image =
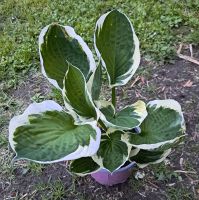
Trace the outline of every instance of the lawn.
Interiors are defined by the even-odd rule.
[[[176,53],[180,43],[185,43],[183,53],[189,55],[188,44],[193,44],[193,56],[199,59],[199,0],[169,0],[165,1],[159,0],[115,0],[86,0],[82,1],[66,0],[57,1],[43,0],[0,0],[0,199],[111,199],[115,200],[124,199],[197,199],[199,192],[199,160],[197,155],[199,151],[199,118],[198,114],[199,106],[199,66],[177,58]],[[67,171],[65,163],[50,165],[43,165],[22,161],[12,164],[13,153],[8,144],[8,126],[10,118],[15,114],[21,113],[30,102],[39,102],[45,99],[56,99],[61,103],[60,94],[47,83],[40,73],[40,68],[38,50],[38,36],[42,27],[53,22],[59,22],[60,24],[73,26],[76,32],[82,36],[93,51],[93,32],[96,21],[100,15],[112,8],[116,8],[126,13],[130,18],[140,39],[142,60],[141,67],[127,86],[119,89],[117,95],[127,103],[132,102],[140,98],[146,102],[152,99],[174,98],[181,103],[187,124],[187,135],[185,143],[175,150],[164,163],[148,167],[139,171],[145,174],[144,178],[139,180],[135,179],[135,171],[127,183],[109,188],[104,187],[94,182],[89,176],[81,178],[71,176]]]

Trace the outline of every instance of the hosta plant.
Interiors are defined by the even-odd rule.
[[[96,53],[98,57],[97,65],[90,49],[80,36],[76,34],[73,28],[69,26],[64,26],[54,23],[43,28],[39,37],[39,49],[42,73],[52,84],[62,92],[64,107],[51,100],[47,100],[41,103],[34,103],[29,106],[22,115],[16,116],[11,119],[9,127],[9,141],[12,148],[16,154],[15,160],[22,159],[30,160],[40,163],[53,163],[61,161],[70,161],[70,170],[74,173],[81,175],[89,174],[104,168],[112,172],[120,168],[125,164],[131,162],[135,162],[139,167],[143,167],[149,164],[158,163],[165,159],[176,145],[181,142],[185,134],[185,126],[180,104],[174,100],[157,100],[151,101],[146,104],[140,100],[124,107],[118,110],[116,103],[116,88],[126,84],[131,79],[138,67],[140,62],[139,40],[136,35],[133,27],[126,15],[116,10],[113,10],[100,17],[96,24],[94,36],[94,45]],[[106,101],[101,98],[102,75],[103,71],[108,79],[108,87],[112,89],[112,97],[111,101]]]

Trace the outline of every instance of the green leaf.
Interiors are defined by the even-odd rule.
[[[122,139],[123,132],[121,131],[116,131],[107,135],[103,135],[101,136],[101,140],[100,147],[96,154],[92,157],[94,161],[98,164],[103,168],[105,168],[112,172],[117,169],[118,169],[128,160],[128,156],[130,151],[129,147]]]
[[[81,71],[77,68],[69,64],[67,73],[66,74],[64,81],[63,95],[66,107],[69,111],[77,114],[82,117],[89,118],[96,118],[97,116],[96,110],[93,102],[87,88],[86,81]]]
[[[130,161],[132,162],[136,162],[138,166],[142,168],[145,167],[150,164],[154,164],[162,162],[170,153],[171,151],[171,149],[165,150],[166,151],[162,151],[158,149],[156,150],[150,150],[152,151],[145,150],[141,150],[135,155],[131,157],[130,156]]]
[[[139,41],[135,33],[132,25],[130,21],[127,16],[116,10],[111,11],[105,14],[100,17],[96,24],[95,37],[94,36],[95,42],[95,48],[99,58],[101,59],[103,65],[106,69],[108,74],[109,82],[110,86],[113,87],[123,85],[127,83],[131,78],[139,66],[140,60]]]
[[[128,106],[124,108],[118,112],[115,112],[115,110],[112,104],[110,103],[101,101],[101,106],[99,101],[98,104],[98,105],[102,114],[100,118],[101,118],[104,123],[109,127],[113,127],[118,129],[127,130],[131,129],[140,125],[147,115],[146,106],[144,102],[142,101],[138,101],[130,106]]]
[[[59,105],[52,101],[43,101],[45,102],[31,104],[25,111],[23,114],[15,117],[10,121],[9,130],[9,141],[13,149],[16,153],[16,159],[25,159],[32,160],[36,162],[45,163],[49,163],[61,161],[66,160],[71,160],[76,159],[82,157],[90,156],[96,153],[97,149],[99,148],[100,138],[100,129],[97,127],[95,122],[89,123],[79,126],[75,125],[74,120],[70,115],[62,110]]]
[[[96,162],[95,163],[91,157],[82,157],[84,158],[80,158],[75,160],[71,162],[70,167],[70,171],[78,175],[84,176],[85,175],[90,174],[100,169],[100,167]]]
[[[80,36],[76,34],[73,28],[68,26],[63,26],[56,24],[51,24],[44,28],[41,32],[39,39],[40,57],[42,68],[42,72],[48,79],[52,84],[58,88],[63,88],[63,80],[66,72],[68,68],[68,62],[69,62],[81,70],[87,81],[90,76],[91,72],[96,68],[94,59],[92,53],[86,44]]]
[[[143,122],[140,127],[141,129],[141,133],[139,134],[129,134],[129,142],[135,147],[148,150],[151,149],[155,149],[165,145],[169,148],[184,136],[185,129],[184,118],[179,103],[174,100],[155,100],[157,101],[152,101],[148,103],[147,108],[148,114],[144,121]]]
[[[97,100],[99,99],[102,83],[102,72],[101,65],[99,65],[96,69],[94,73],[91,76],[87,84],[88,88],[88,89],[90,92],[93,100]]]

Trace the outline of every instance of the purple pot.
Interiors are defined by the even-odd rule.
[[[132,170],[135,165],[135,162],[133,162],[128,165],[117,170],[112,173],[110,172],[106,169],[102,169],[99,171],[92,174],[91,175],[97,182],[103,185],[111,186],[117,184],[125,182],[131,174]]]

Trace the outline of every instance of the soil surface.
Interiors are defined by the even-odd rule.
[[[69,199],[73,200],[77,199],[102,200],[131,200],[129,199],[137,200],[146,199],[150,200],[163,199],[197,199],[199,194],[199,135],[199,66],[184,60],[176,58],[175,63],[157,66],[153,62],[147,61],[143,61],[139,70],[134,76],[127,86],[118,89],[117,94],[117,100],[119,108],[127,104],[132,103],[139,99],[143,100],[146,102],[156,99],[175,99],[180,103],[185,116],[187,131],[187,136],[185,142],[172,152],[163,164],[150,166],[138,171],[145,174],[144,178],[139,180],[135,179],[136,170],[133,171],[132,175],[127,182],[111,187],[105,187],[95,182],[90,176],[82,177],[72,177],[66,170],[66,164],[64,163],[37,166],[36,168],[28,167],[26,162],[17,162],[11,173],[12,177],[8,177],[4,174],[0,182],[0,199],[15,199],[16,195],[20,199]],[[49,86],[42,77],[37,75],[32,75],[25,84],[19,85],[17,89],[11,94],[20,101],[25,108],[31,101],[31,97],[35,95],[35,91],[45,95],[49,93]],[[194,57],[199,58],[199,51],[195,51]]]

